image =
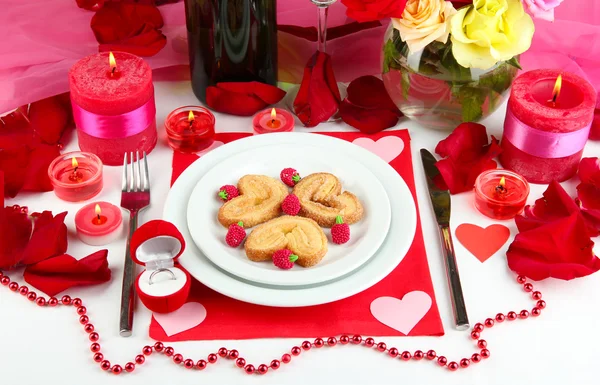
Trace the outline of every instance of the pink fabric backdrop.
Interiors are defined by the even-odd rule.
[[[75,0],[0,0],[1,9],[0,18],[0,53],[0,114],[27,103],[63,92],[68,90],[67,71],[81,57],[97,52],[97,43],[89,26],[93,13],[76,7]],[[557,20],[553,23],[537,20],[536,25],[537,30],[531,51],[523,55],[524,69],[556,67],[583,74],[600,90],[600,0],[566,0],[557,11]],[[328,50],[332,55],[337,78],[341,81],[349,81],[360,75],[378,73],[382,39],[387,22],[383,26],[336,39],[328,43]],[[162,30],[168,39],[167,46],[155,56],[147,59],[153,69],[188,64],[184,5],[181,1],[174,4],[167,4],[159,7],[166,23]],[[279,33],[279,43],[280,81],[299,82],[303,67],[315,48],[315,44],[287,33]],[[316,21],[316,7],[308,0],[278,0],[278,23],[302,26],[314,26]],[[329,25],[335,27],[352,21],[345,16],[345,7],[339,1],[331,7]]]

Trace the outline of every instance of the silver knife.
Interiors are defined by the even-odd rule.
[[[440,174],[435,164],[437,161],[433,155],[425,149],[421,149],[420,152],[429,190],[429,194],[437,222],[441,240],[447,276],[455,321],[455,325],[458,330],[466,330],[470,327],[460,279],[454,248],[449,223],[450,225],[451,202],[449,190],[444,190],[439,188],[434,181],[436,177]]]

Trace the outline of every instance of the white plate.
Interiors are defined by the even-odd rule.
[[[351,272],[366,262],[379,249],[388,232],[391,218],[389,198],[379,180],[365,167],[351,158],[343,152],[313,146],[293,144],[276,144],[239,153],[220,163],[209,171],[199,180],[190,197],[188,205],[187,220],[189,230],[195,243],[206,257],[219,267],[238,277],[255,282],[273,285],[289,286],[310,285],[335,279]],[[282,169],[290,166],[294,167],[302,176],[318,172],[327,172],[335,175],[340,179],[344,191],[350,191],[361,200],[365,213],[361,221],[351,225],[351,240],[343,245],[336,245],[331,240],[330,229],[323,228],[329,240],[327,253],[319,264],[309,268],[303,268],[297,265],[289,270],[281,270],[271,262],[253,262],[247,258],[243,246],[236,248],[229,247],[225,242],[227,229],[221,225],[217,219],[218,211],[222,204],[216,193],[220,186],[227,184],[236,185],[238,180],[245,175],[252,174],[266,175],[278,179]],[[247,235],[253,230],[247,228]]]
[[[266,306],[285,307],[297,307],[317,305],[331,302],[346,298],[369,288],[388,275],[402,260],[410,248],[415,234],[417,221],[416,209],[413,197],[406,184],[393,168],[376,155],[351,143],[323,135],[304,133],[275,133],[253,136],[235,141],[211,151],[187,168],[172,186],[165,203],[164,218],[178,227],[186,240],[186,248],[179,259],[182,266],[195,278],[208,287],[222,294],[242,301]],[[222,161],[240,152],[276,143],[283,144],[305,144],[343,151],[371,170],[383,185],[390,199],[392,217],[389,236],[374,257],[357,270],[349,275],[330,282],[298,288],[262,285],[239,279],[219,268],[201,253],[192,240],[187,224],[187,203],[198,180],[213,167]]]

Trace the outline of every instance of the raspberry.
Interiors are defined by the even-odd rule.
[[[220,188],[218,195],[223,201],[228,201],[238,196],[239,194],[237,187],[232,185],[225,185]]]
[[[298,256],[293,254],[290,250],[286,249],[276,251],[273,255],[272,258],[274,265],[280,268],[285,270],[293,268],[294,263],[298,258]]]
[[[301,208],[299,200],[297,196],[293,194],[289,194],[283,201],[281,205],[281,209],[285,214],[294,216],[298,214]]]
[[[238,247],[243,241],[246,236],[246,232],[243,226],[243,222],[238,222],[237,224],[233,224],[229,226],[228,231],[226,237],[226,243],[231,247]]]
[[[336,224],[333,225],[331,229],[332,241],[336,244],[343,244],[349,241],[350,237],[350,229],[348,225],[344,223],[341,216],[336,216]]]
[[[295,169],[291,168],[286,168],[281,171],[280,176],[281,180],[287,185],[290,187],[294,187],[296,183],[298,183],[299,182],[301,178],[299,174]]]

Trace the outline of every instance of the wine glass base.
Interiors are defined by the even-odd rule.
[[[297,96],[300,86],[301,85],[293,85],[288,89],[287,93],[282,102],[289,111],[296,116],[294,108],[294,102]],[[344,100],[347,96],[347,92],[348,84],[346,83],[338,82],[337,84],[340,94],[341,100]],[[336,122],[342,120],[337,111],[327,122]]]

